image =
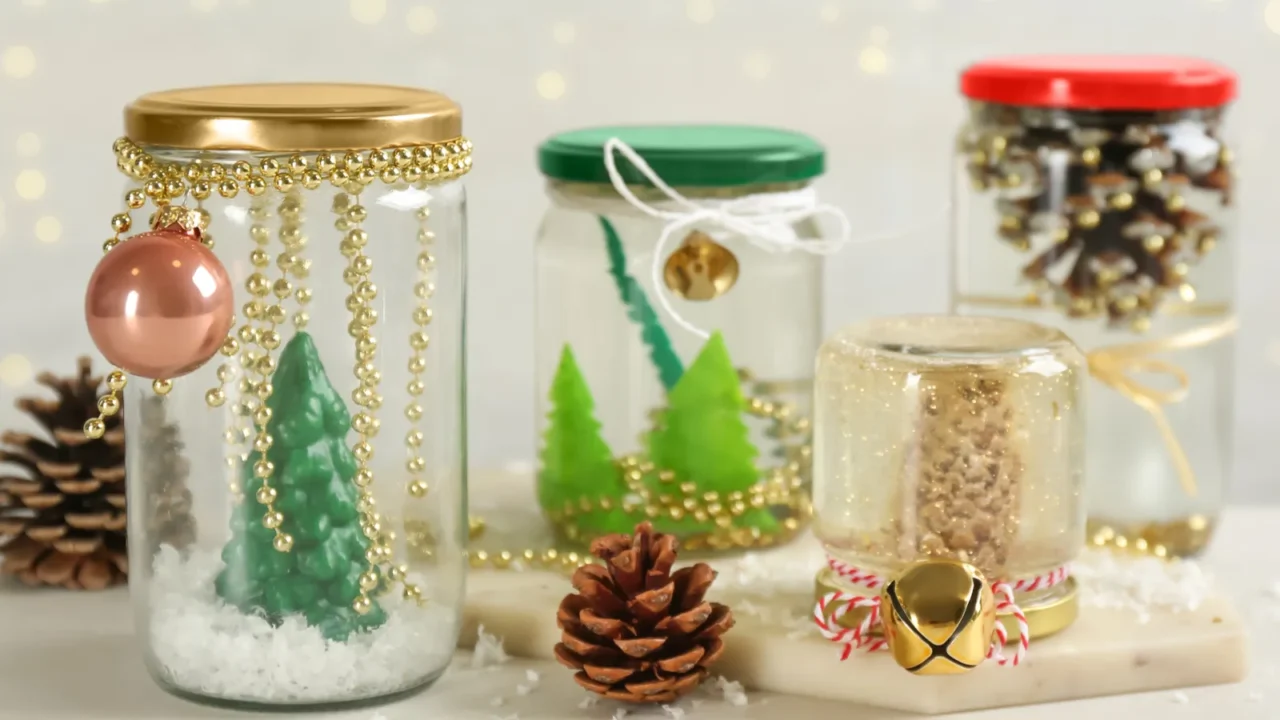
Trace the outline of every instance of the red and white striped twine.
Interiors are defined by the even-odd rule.
[[[851,655],[855,648],[871,652],[887,648],[887,641],[882,637],[873,637],[870,632],[880,621],[880,595],[859,595],[851,592],[835,591],[823,596],[814,606],[813,619],[820,632],[825,638],[842,646],[839,659],[843,661]],[[1026,617],[1015,601],[1015,592],[1029,592],[1048,588],[1064,582],[1068,575],[1068,568],[1063,566],[1048,573],[1011,582],[997,581],[992,584],[997,613],[1011,615],[1017,623],[1019,634],[1017,646],[1012,657],[1005,656],[1004,650],[1009,638],[1002,622],[995,625],[996,638],[987,652],[987,658],[996,660],[999,665],[1018,665],[1025,659],[1029,644],[1029,629]],[[881,588],[886,582],[885,578],[848,564],[833,557],[828,557],[827,564],[832,571],[846,582],[873,590]],[[854,608],[868,608],[869,612],[858,626],[849,629],[840,625],[841,618]]]

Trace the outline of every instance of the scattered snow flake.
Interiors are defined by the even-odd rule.
[[[1177,704],[1188,704],[1190,700],[1189,696],[1184,691],[1175,691],[1172,695],[1172,700]]]
[[[477,629],[477,639],[472,658],[471,667],[475,669],[491,667],[509,661],[509,656],[505,650],[502,639],[485,631],[484,626],[480,625]]]
[[[725,702],[737,707],[742,707],[749,704],[749,700],[745,691],[741,683],[735,681],[731,681],[721,675],[716,680],[716,688],[721,694]]]
[[[578,707],[580,709],[588,709],[593,708],[599,703],[599,698],[594,695],[588,695],[579,702]]]

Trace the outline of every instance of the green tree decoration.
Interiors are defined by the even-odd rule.
[[[568,344],[563,349],[549,395],[552,404],[544,437],[538,481],[539,502],[546,511],[558,511],[568,503],[577,503],[581,497],[593,498],[606,497],[617,500],[619,506],[627,491],[610,448],[601,435],[601,425],[594,415],[594,399]],[[635,526],[636,520],[616,506],[613,510],[592,512],[578,518],[583,529],[591,533],[608,533],[627,532]]]
[[[266,404],[272,411],[270,430],[273,441],[267,457],[275,466],[269,484],[279,492],[275,506],[285,517],[281,530],[294,536],[294,547],[286,554],[273,549],[274,531],[262,526],[264,507],[254,498],[263,481],[253,476],[253,454],[245,465],[242,482],[246,497],[232,513],[231,538],[221,553],[227,567],[216,578],[216,593],[243,612],[260,614],[278,626],[287,615],[300,614],[330,641],[345,641],[352,633],[375,628],[386,622],[386,613],[377,602],[366,615],[358,615],[351,607],[359,592],[358,577],[368,567],[364,556],[370,544],[359,529],[357,491],[352,481],[358,465],[345,440],[351,418],[344,401],[330,383],[310,334],[300,331],[283,347],[272,380],[273,392]]]
[[[629,318],[640,326],[642,340],[649,349],[650,360],[657,370],[665,390],[670,391],[680,379],[684,371],[683,365],[657,315],[649,302],[642,286],[627,272],[625,251],[619,236],[611,223],[601,215],[599,219],[605,238],[607,254],[609,258],[609,272],[614,281]],[[630,527],[616,532],[630,532]]]
[[[649,455],[657,467],[673,471],[677,482],[694,482],[701,491],[715,491],[723,495],[737,491],[747,491],[759,481],[760,475],[754,461],[759,452],[749,439],[749,431],[742,418],[746,408],[738,377],[721,333],[715,332],[668,395],[668,406],[659,425],[649,436]],[[770,510],[759,508],[749,510],[737,518],[738,525],[772,532],[779,525]],[[713,524],[686,519],[679,521],[663,521],[671,532],[711,531]]]

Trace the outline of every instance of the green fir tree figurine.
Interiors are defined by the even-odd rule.
[[[716,491],[723,496],[736,491],[746,492],[760,480],[760,473],[755,464],[758,451],[749,438],[749,431],[743,419],[746,405],[737,374],[721,333],[715,332],[667,396],[668,404],[660,424],[649,436],[650,457],[657,467],[674,472],[676,482],[695,482],[700,491]],[[748,510],[736,519],[739,526],[771,531],[778,527],[777,520],[768,509],[758,508]],[[665,522],[670,532],[710,531],[714,525],[687,520]]]
[[[538,495],[541,506],[549,512],[559,512],[568,503],[576,504],[581,497],[594,499],[606,497],[620,502],[627,492],[611,450],[601,435],[601,425],[594,415],[594,399],[568,344],[563,349],[549,395],[552,406],[540,456],[541,464],[538,480]],[[589,512],[577,518],[579,524],[589,535],[630,532],[637,520],[615,506],[613,510]]]
[[[299,332],[282,349],[272,381],[273,392],[266,404],[273,411],[269,429],[273,442],[267,457],[275,466],[268,483],[278,492],[274,507],[285,516],[281,530],[295,539],[291,552],[279,552],[273,547],[274,531],[263,526],[264,506],[254,498],[263,481],[253,475],[253,464],[260,454],[252,453],[243,470],[244,500],[234,509],[231,524],[232,537],[221,553],[227,566],[216,579],[217,595],[244,612],[264,615],[272,624],[280,624],[287,615],[300,614],[330,641],[345,641],[352,633],[375,628],[385,623],[387,615],[376,601],[368,613],[360,616],[351,607],[359,592],[358,578],[368,567],[365,556],[370,543],[361,532],[357,509],[358,492],[352,481],[358,464],[345,442],[351,417],[345,403],[329,381],[310,334]]]

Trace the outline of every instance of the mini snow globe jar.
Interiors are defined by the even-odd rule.
[[[1077,613],[1076,589],[1066,570],[1084,544],[1084,409],[1081,396],[1087,379],[1086,359],[1061,331],[1024,321],[993,317],[905,316],[872,320],[840,330],[825,342],[818,354],[815,393],[814,495],[815,533],[827,552],[827,566],[818,574],[819,624],[830,638],[869,650],[883,646],[880,624],[928,615],[945,606],[972,620],[974,636],[953,643],[959,666],[942,657],[936,666],[922,656],[903,665],[918,672],[958,672],[1000,652],[1003,641],[1052,634],[1071,624]],[[1000,663],[1020,661],[1026,642]],[[893,653],[903,662],[902,641]],[[861,629],[851,639],[843,629]]]
[[[810,400],[813,354],[820,342],[821,254],[833,250],[844,237],[823,238],[817,218],[826,213],[847,225],[839,211],[819,203],[812,182],[824,172],[824,149],[813,139],[793,131],[743,126],[627,126],[567,131],[545,141],[537,154],[551,203],[538,232],[536,251],[538,408],[540,421],[537,496],[546,517],[562,536],[580,543],[605,533],[627,532],[645,518],[692,549],[719,550],[769,545],[793,537],[809,518]]]
[[[457,638],[466,561],[463,309],[465,206],[461,178],[471,167],[471,143],[461,136],[461,109],[446,97],[429,91],[387,86],[282,84],[198,88],[146,94],[125,108],[125,136],[115,143],[116,160],[125,180],[102,259],[89,282],[85,314],[96,345],[117,368],[86,434],[101,434],[104,416],[125,412],[132,596],[148,669],[164,688],[190,698],[248,706],[309,706],[371,701],[426,686],[445,670]],[[195,520],[195,538],[165,537],[166,517],[179,512]],[[186,477],[191,497],[175,505],[171,486]]]
[[[1013,57],[979,62],[962,73],[961,90],[968,103],[968,121],[959,134],[956,169],[954,310],[962,313],[1007,315],[1063,328],[1087,353],[1094,387],[1089,412],[1088,507],[1092,539],[1162,554],[1193,554],[1204,548],[1223,505],[1231,451],[1235,199],[1231,151],[1225,134],[1226,106],[1236,95],[1236,78],[1230,71],[1205,61],[1171,57]]]

